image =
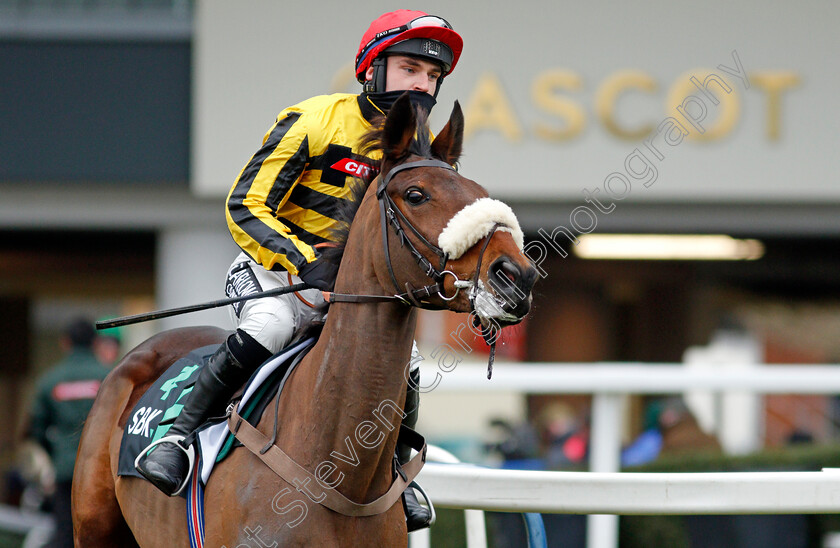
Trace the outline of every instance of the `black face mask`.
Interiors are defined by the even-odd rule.
[[[383,113],[387,114],[393,104],[402,94],[407,92],[404,90],[386,92],[365,92],[363,95],[370,99]],[[436,99],[431,95],[424,92],[413,90],[408,90],[410,100],[413,106],[423,109],[428,115],[436,103]]]

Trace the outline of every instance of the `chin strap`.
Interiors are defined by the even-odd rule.
[[[406,90],[401,90],[394,92],[386,92],[387,78],[387,56],[381,55],[372,61],[373,73],[372,78],[363,84],[363,91],[369,94],[375,94],[396,93],[397,96]],[[434,104],[444,80],[444,76],[440,76],[437,81],[434,94],[429,95],[432,100],[432,106]]]
[[[364,83],[364,92],[371,93],[384,92],[386,85],[386,56],[381,55],[374,59],[371,66],[373,67],[373,74],[372,78]]]

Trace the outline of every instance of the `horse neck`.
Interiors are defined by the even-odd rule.
[[[326,481],[335,481],[341,472],[344,476],[337,490],[347,497],[358,502],[373,500],[386,490],[392,479],[391,469],[407,384],[405,371],[410,360],[417,311],[399,303],[341,303],[331,306],[325,326],[318,343],[295,376],[293,392],[298,396],[289,413],[300,418],[301,429],[294,443],[301,458],[300,463],[312,470],[325,461],[331,462],[338,468]],[[336,291],[372,295],[387,294],[371,272],[347,270],[339,275]]]

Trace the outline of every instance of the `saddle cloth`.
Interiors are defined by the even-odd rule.
[[[165,435],[182,409],[187,396],[192,390],[200,369],[218,348],[218,344],[195,349],[171,365],[155,382],[137,402],[123,431],[118,464],[118,475],[141,477],[134,467],[134,459],[149,444]],[[267,403],[277,391],[281,390],[300,358],[315,344],[316,338],[309,338],[282,350],[259,367],[245,385],[239,406],[241,416],[255,426]],[[237,442],[228,429],[226,416],[211,418],[199,428],[196,438],[201,456],[200,471],[202,483],[206,484],[215,463],[225,459]]]

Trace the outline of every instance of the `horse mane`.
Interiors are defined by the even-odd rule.
[[[372,179],[364,178],[355,178],[351,185],[349,196],[339,202],[332,217],[338,222],[331,231],[332,240],[334,244],[324,248],[321,254],[321,260],[325,260],[336,265],[340,265],[349,234],[351,224],[356,215]]]
[[[321,259],[337,265],[341,262],[352,222],[370,185],[378,172],[367,178],[357,178],[352,184],[350,195],[339,203],[333,217],[338,222],[331,233],[332,241],[337,243],[325,249],[321,254]],[[405,158],[399,158],[400,163],[410,155],[415,155],[425,158],[432,158],[431,141],[431,135],[428,126],[428,115],[423,109],[415,108],[415,115],[417,126],[417,130],[408,147],[408,153]],[[373,128],[364,134],[360,140],[360,153],[368,158],[372,154],[381,153],[384,158],[388,153],[384,148],[384,116],[380,116],[373,121]]]

